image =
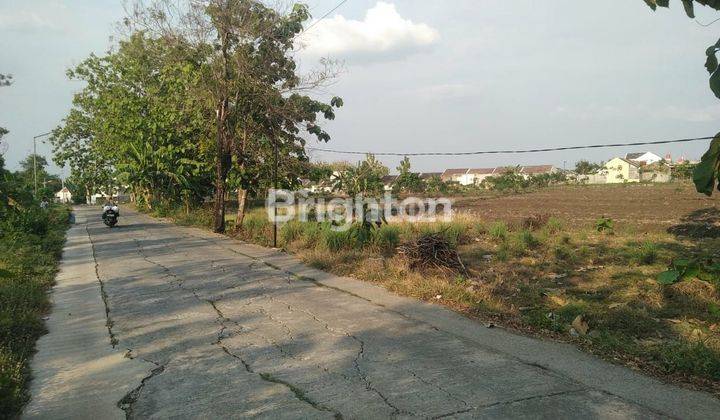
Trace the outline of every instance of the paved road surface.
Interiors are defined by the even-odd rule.
[[[102,227],[96,209],[78,208],[78,224],[73,226],[54,297],[56,303],[49,335],[43,338],[34,364],[33,401],[26,411],[26,417],[88,416],[88,404],[105,407],[108,416],[126,413],[131,418],[203,417],[328,418],[450,417],[455,418],[654,418],[658,417],[713,418],[720,414],[720,402],[709,395],[672,387],[584,354],[567,345],[530,339],[465,319],[445,309],[393,295],[375,286],[309,269],[285,254],[245,244],[196,229],[178,227],[130,212],[123,213],[119,229]],[[63,317],[64,312],[82,311],[85,306],[89,337],[54,348],[78,323]],[[61,295],[68,277],[94,282],[90,295],[72,298]],[[105,295],[111,328],[105,328],[99,284]],[[104,340],[104,353],[96,348]],[[116,354],[125,355],[119,363]]]

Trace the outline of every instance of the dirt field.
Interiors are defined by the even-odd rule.
[[[475,197],[457,198],[455,202],[455,209],[461,212],[470,212],[485,220],[504,220],[508,222],[518,222],[531,215],[544,214],[557,217],[572,223],[591,224],[601,217],[609,217],[618,223],[618,228],[629,225],[634,225],[641,231],[665,231],[673,226],[691,224],[702,221],[717,224],[720,220],[716,215],[720,206],[720,191],[712,197],[707,197],[696,192],[692,184],[671,183],[667,184],[568,186],[545,189],[537,192],[496,198],[479,198]]]

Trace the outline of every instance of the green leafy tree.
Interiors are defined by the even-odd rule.
[[[440,176],[435,175],[431,177],[425,181],[425,190],[427,193],[438,194],[445,194],[449,192],[450,188],[447,182],[443,181]]]
[[[389,173],[388,168],[375,158],[373,154],[368,154],[365,160],[360,162],[355,166],[348,169],[343,172],[336,178],[335,189],[344,192],[350,196],[361,195],[367,197],[376,197],[382,195],[385,187],[381,179]]]
[[[60,127],[56,128],[50,138],[50,142],[53,146],[53,161],[60,166],[68,166],[70,170],[70,177],[72,181],[69,187],[76,202],[80,202],[79,198],[84,196],[86,204],[90,204],[92,195],[100,192],[112,184],[113,168],[109,161],[93,144],[93,133],[90,120],[81,112],[77,109],[72,109]]]
[[[207,57],[201,51],[191,55],[166,40],[149,38],[146,34],[139,32],[119,44],[117,50],[103,57],[91,56],[68,73],[70,77],[85,81],[86,87],[74,97],[74,108],[52,136],[56,161],[69,164],[79,184],[85,185],[89,195],[102,187],[111,188],[110,177],[115,168],[120,169],[121,181],[125,181],[142,204],[151,208],[157,201],[165,204],[193,199],[198,202],[206,193],[203,189],[209,164],[205,164],[209,155],[208,136],[210,127],[205,123],[212,110],[203,99],[191,94],[201,80],[200,65]]]
[[[590,162],[586,160],[581,160],[576,163],[575,168],[575,172],[580,175],[589,175],[595,173],[601,169],[602,165],[595,163]]]
[[[399,191],[408,192],[419,192],[423,190],[423,182],[419,175],[411,171],[411,164],[409,159],[406,155],[397,168],[399,174],[394,184],[394,188]]]
[[[696,167],[694,171],[693,178],[697,191],[710,196],[716,187],[720,190],[720,185],[717,181],[720,173],[720,133],[718,133],[712,141],[709,148],[702,157],[700,162]],[[716,97],[720,98],[720,72],[718,64],[717,53],[720,49],[720,39],[716,43],[707,48],[705,66],[710,75],[709,80],[710,88]],[[686,13],[691,18],[695,18],[694,9],[695,3],[712,8],[716,10],[720,10],[720,1],[716,0],[681,0]],[[669,7],[669,0],[643,0],[654,10],[658,7]]]
[[[519,173],[518,168],[507,168],[501,175],[487,177],[483,180],[482,185],[492,190],[505,191],[511,190],[514,191],[519,191],[527,188],[530,184],[529,180],[526,179]]]

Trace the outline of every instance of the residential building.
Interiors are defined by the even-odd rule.
[[[446,182],[460,182],[461,178],[466,175],[469,170],[468,168],[459,168],[455,169],[447,169],[441,174],[441,179]]]
[[[663,158],[654,153],[650,152],[637,152],[631,153],[626,154],[625,159],[631,161],[642,164],[647,165],[659,162],[663,160]]]
[[[521,167],[519,173],[526,177],[547,174],[557,173],[560,170],[553,165],[535,165],[533,166],[525,166]]]
[[[60,203],[66,203],[64,204],[72,203],[72,195],[69,189],[68,188],[63,186],[62,189],[55,194],[56,201]]]
[[[430,179],[435,177],[440,178],[442,178],[443,173],[441,172],[425,172],[419,174],[420,178],[421,179],[426,181]]]
[[[497,168],[474,168],[468,170],[466,174],[462,176],[459,181],[461,185],[476,185],[481,183],[486,178],[495,174]]]
[[[607,174],[607,183],[640,182],[640,167],[642,166],[639,162],[623,158],[616,157],[609,161],[605,165],[605,171]]]

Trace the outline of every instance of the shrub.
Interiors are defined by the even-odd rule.
[[[598,232],[603,232],[612,233],[614,230],[614,223],[612,219],[603,217],[598,219],[595,224],[595,227]]]

